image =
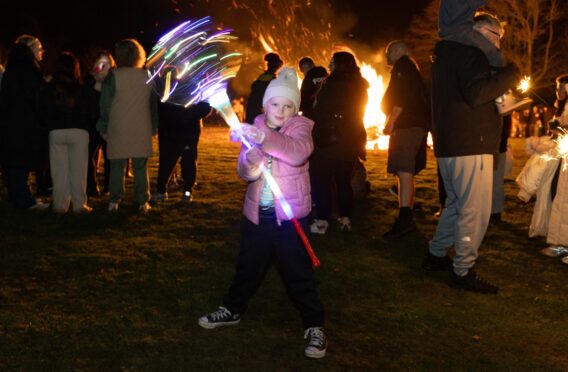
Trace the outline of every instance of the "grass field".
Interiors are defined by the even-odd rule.
[[[428,168],[417,179],[418,233],[393,242],[381,239],[396,214],[396,200],[386,191],[392,181],[385,173],[386,157],[384,152],[370,153],[366,164],[372,189],[367,198],[356,203],[352,233],[341,233],[333,227],[328,235],[312,237],[312,243],[323,265],[317,272],[320,294],[327,312],[328,356],[321,360],[309,360],[303,356],[304,341],[299,316],[274,268],[267,275],[238,327],[209,331],[197,326],[197,317],[217,308],[231,279],[238,250],[239,228],[245,183],[237,178],[235,168],[238,146],[229,142],[226,127],[205,127],[200,146],[200,167],[194,201],[188,208],[179,204],[180,190],[171,190],[168,202],[144,217],[136,213],[130,179],[127,197],[118,214],[105,213],[106,198],[93,198],[90,202],[96,212],[87,216],[64,216],[15,210],[8,204],[3,187],[0,196],[0,370],[185,371],[219,370],[238,371],[451,370],[568,371],[568,303],[566,291],[568,268],[559,261],[538,255],[545,242],[526,238],[533,205],[518,202],[514,180],[506,180],[506,210],[501,223],[490,226],[480,252],[478,272],[502,288],[497,296],[467,293],[450,288],[448,273],[426,274],[419,267],[436,224],[437,199],[435,162],[430,152]],[[522,140],[512,140],[516,156],[514,176],[520,171],[526,159]],[[150,159],[152,187],[157,169],[157,158]]]

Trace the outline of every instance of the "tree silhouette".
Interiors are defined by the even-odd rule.
[[[486,10],[498,16],[505,26],[505,34],[501,44],[502,49],[508,61],[516,65],[523,74],[531,77],[533,84],[547,85],[560,70],[563,59],[559,57],[566,54],[568,32],[565,27],[560,26],[566,22],[568,4],[559,0],[492,0]],[[407,36],[407,40],[413,48],[413,54],[423,71],[429,71],[430,58],[435,44],[438,40],[438,20],[439,0],[434,0],[426,7],[422,13],[414,18],[411,22]]]

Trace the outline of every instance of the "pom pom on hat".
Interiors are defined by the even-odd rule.
[[[294,104],[296,113],[298,112],[300,104],[300,91],[298,87],[298,79],[295,69],[288,67],[283,67],[277,78],[272,80],[269,84],[265,92],[263,99],[263,107],[272,97],[284,97],[290,99]]]

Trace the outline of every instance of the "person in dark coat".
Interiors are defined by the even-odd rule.
[[[160,103],[158,107],[159,121],[158,137],[159,145],[159,163],[156,192],[151,199],[151,203],[162,202],[168,198],[167,187],[170,178],[178,160],[181,156],[181,168],[184,192],[182,199],[183,204],[191,202],[193,194],[193,188],[195,184],[197,171],[198,144],[202,127],[202,119],[211,114],[213,108],[206,102],[200,102],[187,108],[180,106],[164,103]]]
[[[245,120],[246,123],[252,124],[257,116],[262,113],[263,109],[262,100],[267,87],[271,80],[275,79],[277,73],[282,66],[283,62],[278,54],[270,52],[264,56],[264,60],[266,63],[266,70],[251,84],[251,92],[247,100]]]
[[[5,170],[9,196],[12,203],[18,208],[31,209],[46,209],[49,205],[36,199],[29,188],[28,180],[30,171],[46,167],[48,155],[48,148],[47,131],[41,124],[38,113],[39,93],[44,82],[39,63],[42,59],[43,51],[41,43],[36,37],[28,35],[22,35],[16,41],[12,48],[0,90],[0,130],[2,134],[0,148],[1,153],[0,160]]]
[[[310,160],[310,172],[313,196],[315,203],[315,218],[310,227],[310,232],[324,235],[328,227],[332,211],[332,185],[336,186],[339,214],[338,222],[341,230],[346,231],[351,231],[351,212],[353,201],[353,190],[351,184],[351,175],[358,158],[365,159],[366,133],[363,120],[368,97],[367,90],[369,86],[368,82],[362,77],[353,55],[347,52],[335,52],[330,62],[330,75],[323,83],[315,100],[314,113],[313,113],[315,124],[312,132],[315,148]]]
[[[104,162],[104,175],[102,193],[108,194],[110,171],[110,162],[106,154],[106,141],[100,135],[96,129],[96,124],[99,118],[98,114],[89,127],[89,162],[87,178],[87,192],[88,196],[99,196],[101,192],[97,179],[97,172],[99,167],[100,155],[102,151]],[[101,93],[102,84],[109,72],[116,68],[116,64],[111,53],[105,50],[101,50],[95,56],[95,60],[89,75],[84,85],[91,91],[91,98],[99,105]]]
[[[315,98],[322,83],[328,75],[327,70],[321,66],[316,66],[313,60],[309,57],[303,57],[299,62],[299,67],[304,76],[301,86],[301,99],[300,110],[303,116],[313,119],[313,109]]]

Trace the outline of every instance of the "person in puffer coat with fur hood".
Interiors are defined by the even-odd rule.
[[[240,129],[233,129],[230,136],[234,139],[243,137],[253,146],[250,150],[243,145],[239,156],[237,170],[240,177],[248,182],[243,211],[244,215],[241,231],[241,245],[234,278],[221,307],[216,311],[199,318],[198,324],[204,328],[209,329],[239,324],[241,315],[245,312],[249,300],[264,277],[266,271],[274,258],[277,263],[288,291],[300,310],[305,336],[309,341],[304,354],[312,359],[325,357],[327,342],[323,329],[324,319],[324,310],[317,293],[313,270],[309,257],[292,225],[261,172],[262,165],[274,178],[303,229],[307,229],[308,223],[307,218],[311,208],[308,158],[313,150],[312,131],[313,121],[297,114],[300,104],[300,93],[298,88],[296,72],[290,68],[284,68],[276,79],[271,81],[263,97],[264,114],[257,116],[252,125],[242,125]]]
[[[529,160],[517,178],[517,182],[520,188],[518,196],[521,200],[528,202],[532,196],[536,194],[536,201],[529,231],[529,236],[546,236],[549,246],[541,251],[542,254],[553,257],[563,257],[562,262],[568,264],[568,204],[568,166],[566,158],[559,154],[558,140],[560,135],[566,136],[568,132],[568,73],[557,77],[557,100],[556,104],[557,110],[554,119],[550,122],[552,136],[538,137],[530,137],[527,141],[527,148],[534,154]]]

